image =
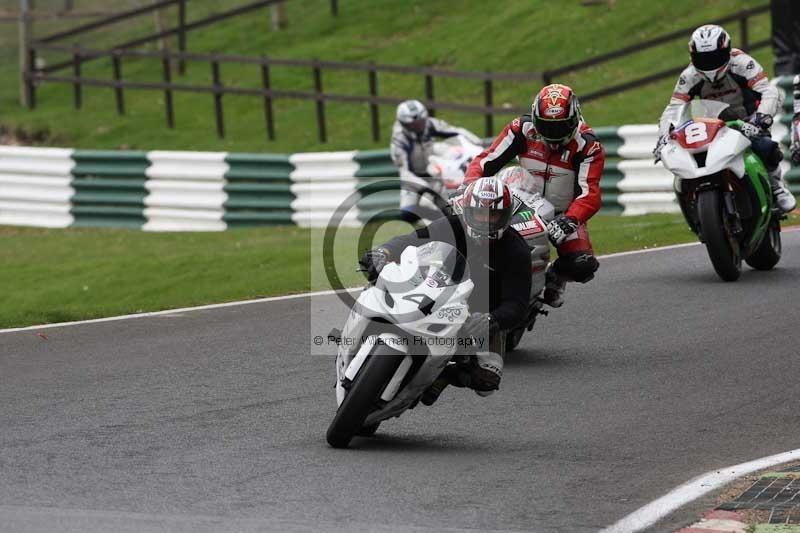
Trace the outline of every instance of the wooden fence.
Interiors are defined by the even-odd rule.
[[[189,31],[275,4],[283,0],[261,0],[190,23],[186,21],[186,0],[161,0],[152,4],[42,38],[29,44],[24,77],[28,106],[36,107],[36,87],[44,83],[61,83],[73,86],[75,109],[82,108],[83,86],[111,88],[115,93],[117,113],[125,114],[125,90],[163,91],[166,126],[175,127],[173,92],[207,93],[212,96],[217,136],[225,136],[223,97],[227,95],[261,96],[263,102],[266,139],[275,140],[274,101],[278,99],[296,99],[314,102],[319,141],[327,140],[326,102],[344,102],[368,105],[370,113],[372,136],[376,142],[380,139],[379,105],[395,105],[403,98],[380,96],[378,90],[378,73],[389,73],[419,76],[424,80],[426,106],[434,112],[441,109],[478,114],[485,116],[485,135],[493,136],[495,115],[526,112],[527,108],[494,107],[494,88],[497,81],[517,81],[547,84],[564,74],[578,72],[680,38],[687,38],[694,28],[686,28],[572,64],[539,72],[470,72],[421,67],[337,61],[303,60],[216,54],[199,54],[186,52],[186,35]],[[70,46],[55,44],[59,41],[169,6],[178,6],[175,27],[119,44],[111,49],[97,50],[76,45]],[[460,78],[482,84],[483,101],[469,103],[445,101],[435,98],[435,80],[439,78]],[[324,91],[323,72],[332,70],[364,73],[369,94],[343,94]],[[680,65],[579,95],[584,102],[639,87],[676,75],[686,66]],[[157,83],[125,80],[122,75],[122,61],[128,57],[160,59],[162,81]],[[278,66],[308,68],[314,91],[277,89],[272,86],[271,69]],[[261,88],[227,85],[220,75],[223,64],[252,64],[261,71]],[[749,18],[769,11],[769,4],[743,10],[714,22],[724,24],[734,21],[739,23],[740,41],[737,45],[750,50],[768,46],[770,39],[750,43]],[[212,82],[205,85],[175,82],[172,64],[178,64],[177,73],[184,74],[186,61],[206,62],[210,70]],[[82,74],[82,64],[100,58],[110,58],[111,79],[90,78]],[[139,45],[172,36],[177,36],[179,50],[154,52],[134,49]],[[38,56],[44,52],[67,53],[71,58],[40,68],[36,67]],[[331,2],[332,14],[339,12],[336,0]],[[70,68],[71,75],[58,72]]]

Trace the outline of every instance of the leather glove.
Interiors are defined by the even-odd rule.
[[[773,123],[773,117],[767,114],[757,112],[751,120],[750,123],[755,126],[760,130],[762,135],[769,135],[769,131]]]
[[[467,319],[462,327],[461,333],[465,336],[469,337],[486,338],[499,332],[499,326],[496,320],[491,313],[472,313]]]
[[[794,165],[800,165],[800,141],[794,141],[791,146],[791,159]]]
[[[389,262],[390,252],[384,248],[378,248],[376,249],[367,251],[359,260],[359,263],[366,274],[367,279],[371,284],[376,280],[380,272],[387,263]]]
[[[555,219],[547,224],[547,228],[550,240],[553,245],[557,246],[563,243],[566,238],[577,230],[579,226],[578,222],[571,217],[562,214],[557,216]]]
[[[652,152],[656,163],[661,160],[660,154],[661,150],[666,144],[670,134],[662,134],[659,138]]]
[[[750,139],[763,136],[763,131],[758,127],[750,123],[746,122],[741,125],[740,131],[744,136]]]

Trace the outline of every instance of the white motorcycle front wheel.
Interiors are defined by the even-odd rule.
[[[376,407],[381,395],[404,359],[406,354],[383,344],[377,344],[353,380],[328,429],[326,437],[328,444],[335,448],[346,448],[354,436],[363,430],[365,434],[369,434],[369,428],[362,428],[363,424],[367,417]]]
[[[741,274],[742,258],[737,245],[732,244],[728,229],[725,222],[720,192],[716,189],[710,189],[699,192],[697,199],[697,206],[700,229],[709,257],[716,272],[723,281],[736,281]]]

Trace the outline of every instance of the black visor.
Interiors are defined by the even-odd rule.
[[[483,234],[491,234],[505,229],[510,221],[511,217],[511,208],[500,209],[481,207],[464,207],[464,217],[467,225],[478,233]]]
[[[699,70],[704,71],[713,71],[719,69],[729,62],[730,58],[730,48],[724,48],[707,52],[691,52],[691,60],[694,67]]]
[[[568,119],[558,120],[546,119],[539,117],[535,117],[535,126],[538,134],[544,139],[548,141],[557,142],[562,141],[572,136],[578,124],[578,117],[576,115]]]

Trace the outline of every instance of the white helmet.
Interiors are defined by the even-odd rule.
[[[705,25],[698,28],[693,32],[689,45],[692,64],[706,79],[713,83],[722,78],[727,71],[731,55],[731,44],[730,35],[719,25]]]
[[[408,131],[420,134],[424,132],[427,125],[428,112],[424,105],[419,100],[407,100],[398,105],[396,116],[399,123]]]
[[[536,182],[533,176],[527,170],[520,166],[508,166],[500,170],[495,176],[502,181],[513,190],[515,189],[531,193],[536,192]]]

